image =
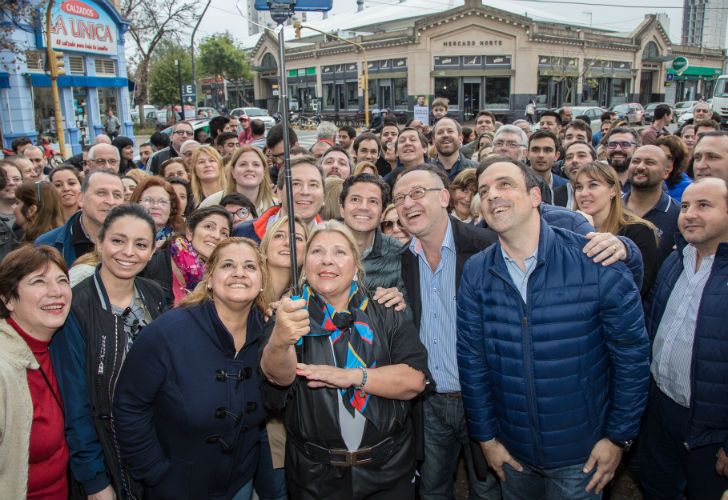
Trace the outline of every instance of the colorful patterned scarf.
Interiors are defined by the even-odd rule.
[[[350,289],[347,311],[338,312],[312,289],[308,284],[303,285],[302,298],[306,300],[310,318],[311,332],[306,336],[330,336],[334,351],[336,366],[346,368],[375,368],[377,364],[374,355],[374,336],[369,324],[369,319],[365,311],[368,305],[369,300],[365,293],[358,288],[357,281],[353,281]],[[355,410],[365,417],[370,395],[351,387],[340,390],[344,405],[352,416]],[[300,338],[299,345],[304,340]]]
[[[202,279],[206,270],[206,266],[190,242],[185,237],[179,236],[170,243],[170,253],[173,261],[182,274],[185,281],[185,288],[191,292]]]

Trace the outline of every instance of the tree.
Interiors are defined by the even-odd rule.
[[[233,40],[232,35],[226,31],[225,33],[213,35],[202,40],[199,46],[199,61],[202,74],[210,77],[221,76],[230,80],[248,79],[252,77],[250,65],[246,51],[238,46]]]
[[[5,58],[2,62],[2,68],[7,71],[18,71],[20,68],[19,64],[25,59],[25,52],[31,47],[23,46],[13,39],[14,30],[19,29],[29,31],[28,26],[34,26],[38,20],[38,13],[37,6],[28,0],[6,0],[0,10],[0,52],[6,51],[12,54],[12,58]]]
[[[191,63],[187,49],[178,43],[170,41],[162,41],[157,48],[149,66],[149,79],[148,84],[150,100],[154,105],[177,105],[180,101],[180,92],[178,71],[174,60],[179,60],[182,83],[190,83],[192,79]]]
[[[135,65],[135,76],[140,114],[140,124],[144,125],[143,105],[147,103],[149,96],[149,71],[152,58],[161,43],[165,40],[179,40],[189,26],[193,23],[199,4],[196,0],[121,0],[121,14],[131,22],[127,37],[134,43],[135,53],[129,60]],[[189,58],[179,58],[184,61]]]

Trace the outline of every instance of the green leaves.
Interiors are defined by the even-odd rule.
[[[252,77],[249,60],[247,52],[238,46],[234,41],[231,34],[227,32],[213,35],[202,40],[199,45],[198,54],[198,61],[200,66],[201,74],[212,77],[221,76],[230,80],[248,79]]]

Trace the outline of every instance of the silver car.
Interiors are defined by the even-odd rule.
[[[259,119],[265,123],[266,132],[276,124],[275,119],[270,116],[266,110],[256,107],[244,107],[233,109],[230,113],[230,115],[238,117],[247,116],[250,121],[254,119]]]

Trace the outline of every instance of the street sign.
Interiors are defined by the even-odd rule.
[[[300,12],[303,11],[328,11],[332,9],[333,4],[333,0],[299,0],[292,2],[285,2],[289,4],[293,4],[293,10]],[[254,6],[257,11],[266,11],[271,10],[272,4],[275,2],[270,2],[267,0],[255,0]]]
[[[669,72],[666,76],[666,80],[669,81],[673,81],[675,75],[673,74],[669,74]]]
[[[186,102],[194,102],[196,99],[196,89],[194,84],[182,84],[182,93],[183,97]]]
[[[689,66],[689,62],[687,58],[683,56],[679,56],[674,58],[671,65],[673,70],[679,74],[682,74]]]

